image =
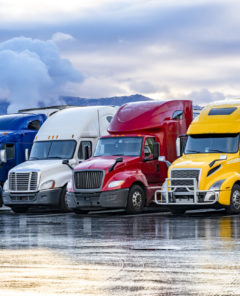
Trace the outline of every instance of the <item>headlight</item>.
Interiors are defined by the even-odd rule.
[[[4,184],[3,189],[6,193],[7,192],[9,191],[8,184],[8,180],[6,180]]]
[[[53,189],[55,186],[55,181],[54,180],[50,180],[48,181],[47,181],[41,184],[40,189],[41,190]]]
[[[225,180],[226,179],[221,179],[223,180],[220,180],[214,183],[209,189],[210,192],[207,192],[204,198],[204,201],[207,202],[213,202],[217,200],[218,200],[219,196],[219,191],[222,184]],[[215,192],[215,193],[213,192],[214,190]]]
[[[112,188],[121,186],[124,182],[124,180],[119,180],[117,181],[113,181],[108,184],[108,188]]]
[[[226,179],[221,179],[223,180],[220,180],[214,183],[209,189],[210,190],[216,190],[214,191],[220,190],[220,188],[222,184],[225,180]]]

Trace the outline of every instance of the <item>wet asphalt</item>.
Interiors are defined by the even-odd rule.
[[[139,215],[127,215],[123,213],[94,213],[87,215],[65,214],[53,212],[43,213],[39,212],[17,215],[8,210],[0,211],[0,295],[98,295],[102,296],[129,295],[145,296],[152,295],[240,295],[240,215],[229,216],[223,211],[211,211],[193,212],[180,216],[175,216],[166,212],[149,212]]]

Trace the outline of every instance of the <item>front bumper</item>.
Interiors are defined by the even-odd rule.
[[[26,192],[26,193],[7,192],[3,191],[3,195],[2,196],[4,205],[11,207],[12,206],[32,206],[30,207],[39,206],[58,206],[60,203],[60,198],[62,189],[61,188],[57,188],[57,189],[46,190],[33,193]]]
[[[114,190],[103,192],[88,193],[78,192],[67,192],[66,196],[67,204],[70,209],[85,209],[94,210],[106,208],[113,208],[111,209],[118,208],[126,208],[129,189],[127,188],[125,189]]]
[[[207,206],[215,204],[218,202],[219,195],[219,191],[211,190],[198,190],[198,187],[196,179],[189,178],[189,179],[172,178],[168,178],[165,182],[166,186],[162,186],[160,190],[155,190],[155,203],[159,205],[175,205],[173,206],[180,205],[198,205],[203,206],[203,205]],[[192,181],[192,185],[172,185],[172,181],[177,181],[175,180],[184,182],[188,181]]]

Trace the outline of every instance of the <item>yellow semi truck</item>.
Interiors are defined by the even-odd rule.
[[[208,105],[203,109],[198,117],[194,119],[187,131],[187,139],[180,138],[177,145],[180,149],[184,140],[186,141],[184,152],[181,157],[171,164],[168,171],[168,177],[165,181],[161,189],[156,191],[155,196],[155,201],[158,205],[167,206],[172,213],[177,214],[184,213],[186,210],[200,208],[226,208],[229,214],[240,213],[240,149],[239,145],[240,125],[240,100],[238,101],[213,103]],[[161,158],[160,161],[165,161]]]

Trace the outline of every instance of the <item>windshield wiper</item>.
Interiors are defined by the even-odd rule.
[[[64,159],[61,157],[55,156],[51,156],[46,159]]]
[[[30,157],[29,160],[40,160],[40,158],[36,157]]]
[[[187,150],[186,153],[187,154],[192,152],[193,153],[203,153],[201,151],[191,150]]]
[[[216,149],[212,149],[207,152],[213,152],[222,153],[226,153],[224,152]]]
[[[124,154],[120,153],[116,154],[112,154],[112,156],[124,156]]]

